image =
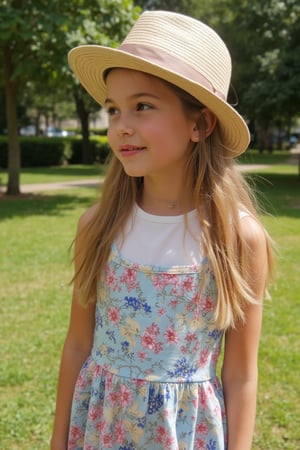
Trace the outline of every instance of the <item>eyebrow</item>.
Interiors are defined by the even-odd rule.
[[[130,99],[134,100],[134,99],[142,97],[150,97],[156,99],[160,99],[160,97],[154,94],[146,92],[139,92],[141,93],[132,94],[134,95],[130,96]],[[104,105],[106,105],[110,103],[114,103],[114,100],[110,98],[106,98],[104,102]]]

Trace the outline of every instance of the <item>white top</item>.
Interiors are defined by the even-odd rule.
[[[189,212],[186,216],[186,224],[184,215],[170,216],[158,216],[147,213],[138,206],[136,206],[131,217],[127,223],[125,229],[125,237],[124,242],[118,241],[117,246],[123,258],[144,265],[157,265],[162,266],[185,265],[190,265],[199,264],[203,258],[203,254],[200,243],[201,239],[201,231],[196,210]]]
[[[123,243],[120,238],[116,245],[122,257],[127,260],[143,265],[169,266],[180,265],[199,265],[203,259],[204,255],[201,245],[201,230],[196,210],[189,212],[186,216],[186,223],[184,215],[170,216],[158,216],[147,213],[136,205],[130,218],[125,227],[125,238]],[[240,211],[240,218],[242,219],[250,214],[244,211]]]

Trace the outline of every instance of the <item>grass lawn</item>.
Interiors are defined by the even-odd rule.
[[[1,333],[0,338],[1,358],[0,377],[1,423],[0,436],[1,448],[13,450],[47,450],[52,426],[58,368],[61,349],[68,324],[71,290],[68,284],[72,271],[68,260],[68,246],[74,235],[78,218],[85,208],[94,201],[97,192],[92,188],[76,188],[17,199],[0,199],[0,283]],[[277,244],[279,253],[278,276],[272,291],[273,301],[265,303],[264,321],[259,358],[260,377],[256,431],[253,450],[294,450],[300,447],[300,411],[299,407],[300,389],[299,377],[300,367],[299,359],[300,301],[299,289],[300,269],[300,184],[297,178],[297,166],[277,166],[272,170],[266,168],[266,173],[250,174],[261,194],[260,198],[266,209],[262,219]],[[40,169],[27,172],[31,183],[33,178],[41,175]],[[57,171],[53,177],[48,171],[48,178],[56,182]]]
[[[28,168],[23,168],[20,175],[21,184],[32,184],[43,183],[60,182],[77,180],[81,179],[96,178],[104,174],[103,166],[96,164],[93,165],[69,165],[50,167]],[[0,185],[4,186],[7,182],[7,171],[0,168]]]

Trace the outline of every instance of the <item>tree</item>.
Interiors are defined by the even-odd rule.
[[[78,45],[87,44],[98,44],[116,47],[128,32],[139,15],[140,7],[134,7],[132,1],[126,0],[98,0],[93,2],[87,2],[87,6],[82,5],[80,9],[80,14],[73,11],[72,26],[67,30],[66,37],[67,50]],[[89,115],[100,108],[98,104],[88,95],[71,74],[71,72],[67,72],[72,76],[72,92],[75,102],[77,113],[81,123],[83,142],[83,163],[91,163],[93,160],[93,156],[90,151],[89,140]],[[65,52],[62,59],[65,63]],[[98,24],[101,23],[101,28]]]
[[[289,128],[294,118],[299,115],[300,107],[300,94],[299,90],[300,76],[300,67],[299,58],[300,42],[299,38],[300,32],[300,6],[298,0],[267,0],[263,2],[256,0],[249,2],[245,0],[216,0],[208,16],[208,21],[215,25],[229,47],[232,55],[233,63],[233,84],[236,88],[239,98],[239,109],[247,118],[249,122],[254,123],[263,141],[267,141],[269,130],[275,126],[284,126]],[[265,142],[260,142],[261,146],[265,147]],[[216,8],[219,14],[215,14]]]
[[[20,149],[18,137],[18,114],[17,116],[19,93],[20,89],[24,89],[27,81],[38,73],[40,78],[44,77],[45,72],[41,70],[44,62],[48,60],[47,52],[50,52],[54,50],[55,31],[60,21],[53,12],[50,14],[47,0],[41,0],[38,4],[31,1],[19,0],[11,1],[5,0],[0,3],[0,16],[6,18],[0,22],[0,47],[2,55],[3,65],[3,77],[5,90],[6,106],[6,118],[8,133],[8,150],[9,154],[8,171],[8,179],[7,194],[19,194],[20,166]],[[46,35],[48,38],[45,47],[41,45],[46,39]]]
[[[0,16],[6,19],[0,21],[0,49],[3,61],[3,76],[6,100],[6,114],[8,133],[8,143],[9,153],[7,194],[18,194],[20,190],[20,149],[18,137],[18,117],[17,113],[20,91],[24,91],[27,82],[37,82],[47,85],[54,79],[59,84],[65,86],[66,93],[74,90],[74,80],[67,65],[66,55],[71,46],[90,41],[114,46],[121,36],[127,32],[133,21],[137,17],[138,11],[130,0],[71,0],[64,2],[57,0],[52,0],[50,9],[48,0],[2,0],[0,4]]]
[[[197,13],[202,7],[198,0],[177,0],[175,3],[174,0],[136,0],[135,4],[140,6],[144,10],[156,10],[156,9],[176,12],[189,15],[196,17]]]

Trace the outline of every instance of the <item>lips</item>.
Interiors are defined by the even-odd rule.
[[[142,147],[131,145],[123,145],[121,146],[120,147],[120,152],[122,155],[123,156],[132,156],[144,150],[145,150],[146,147]]]

